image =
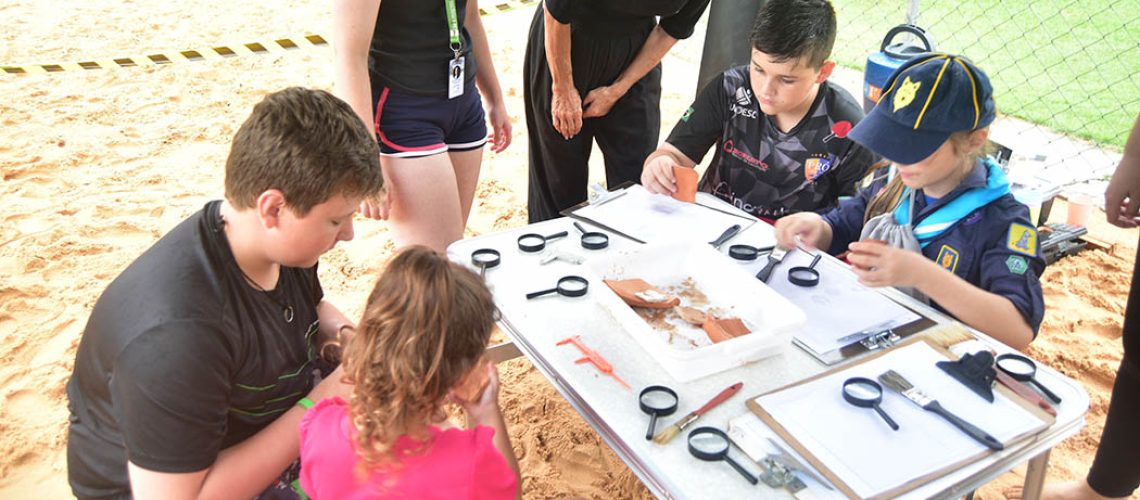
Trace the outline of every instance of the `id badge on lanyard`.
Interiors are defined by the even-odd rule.
[[[465,67],[465,57],[461,56],[461,51],[462,47],[456,9],[455,0],[445,0],[445,4],[449,31],[449,45],[453,55],[453,59],[449,61],[447,78],[448,84],[448,99],[452,99],[462,95],[464,90],[465,77],[464,73]]]

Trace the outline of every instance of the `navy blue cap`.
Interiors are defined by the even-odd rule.
[[[855,126],[848,137],[891,161],[903,164],[914,164],[932,155],[954,132],[975,130],[989,125],[995,117],[995,106],[988,76],[963,56],[934,52],[919,54],[906,62],[891,75],[879,102],[866,117]]]

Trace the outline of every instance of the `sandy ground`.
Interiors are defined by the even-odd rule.
[[[291,85],[331,88],[331,49],[323,48],[264,56],[123,70],[78,72],[17,77],[0,75],[0,124],[0,173],[0,430],[0,496],[7,498],[63,498],[69,496],[65,466],[66,383],[85,321],[100,292],[130,262],[170,228],[222,192],[222,168],[231,136],[263,94]],[[5,29],[0,35],[0,64],[68,62],[239,43],[330,31],[328,3],[291,0],[242,2],[205,1],[184,3],[150,0],[39,2],[0,0]],[[1049,474],[1052,479],[1081,478],[1098,441],[1120,351],[1119,337],[1137,236],[1097,221],[1091,230],[1116,246],[1110,251],[1089,251],[1049,268],[1044,278],[1048,313],[1031,355],[1083,382],[1093,399],[1086,429],[1054,450]],[[622,498],[650,496],[638,480],[524,358],[501,364],[505,386],[502,401],[524,474],[524,495],[529,498],[563,497]],[[486,160],[468,233],[474,235],[525,224],[526,150],[521,94],[522,59],[530,9],[493,15],[485,20],[515,123],[515,146]],[[321,277],[329,297],[354,317],[392,244],[382,222],[358,221],[356,240],[339,246],[322,260]],[[692,97],[700,45],[700,33],[667,58],[663,108],[665,133]],[[1006,475],[981,491],[984,498],[1000,498],[1021,479],[1024,469]]]

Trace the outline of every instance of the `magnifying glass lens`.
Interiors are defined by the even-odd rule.
[[[582,242],[588,245],[604,245],[607,241],[607,237],[600,235],[586,235],[582,237]]]
[[[676,397],[663,391],[651,391],[642,395],[640,399],[641,403],[648,407],[656,409],[665,409],[676,405],[677,401]]]
[[[882,394],[880,389],[869,384],[858,382],[850,383],[844,386],[843,389],[845,393],[857,399],[868,402],[873,402],[881,398]]]
[[[689,441],[690,446],[695,450],[710,456],[720,455],[727,451],[728,443],[724,438],[716,434],[708,433],[695,434],[690,436]]]
[[[584,291],[588,285],[586,283],[578,280],[566,280],[560,283],[558,287],[562,292],[567,293],[578,293]]]
[[[794,269],[790,271],[790,278],[801,281],[811,281],[816,279],[817,277],[814,271],[806,269]]]
[[[1011,375],[1023,377],[1030,377],[1034,375],[1036,370],[1035,366],[1022,359],[1014,358],[1006,358],[998,361],[999,367]]]
[[[518,240],[519,245],[522,246],[532,247],[545,245],[546,240],[539,236],[529,235],[531,236],[524,236]]]
[[[476,253],[471,257],[474,263],[480,266],[489,266],[494,264],[498,262],[499,257],[491,253]]]

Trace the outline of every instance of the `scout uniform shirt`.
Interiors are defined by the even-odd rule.
[[[864,116],[856,102],[846,91],[825,81],[804,118],[788,133],[780,131],[773,118],[762,113],[750,85],[748,65],[730,69],[709,83],[670,133],[667,142],[699,164],[711,145],[716,144],[715,155],[700,183],[699,189],[712,194],[755,216],[772,219],[800,211],[819,211],[836,206],[839,197],[855,194],[854,185],[877,159],[871,151],[844,137],[849,129]]]
[[[1030,222],[1028,208],[1007,193],[986,205],[976,209],[930,240],[921,251],[926,257],[975,286],[1010,300],[1036,335],[1044,314],[1043,294],[1038,277],[1046,265],[1041,257],[1035,225]],[[850,243],[858,240],[863,226],[866,206],[887,182],[880,180],[855,196],[842,202],[838,208],[824,215],[824,219],[832,228],[833,236],[829,253],[836,254],[845,251]],[[912,224],[917,224],[941,207],[969,189],[987,186],[986,163],[979,161],[974,168],[952,192],[942,198],[928,202],[921,189],[916,193]],[[935,303],[940,311],[947,312]]]

